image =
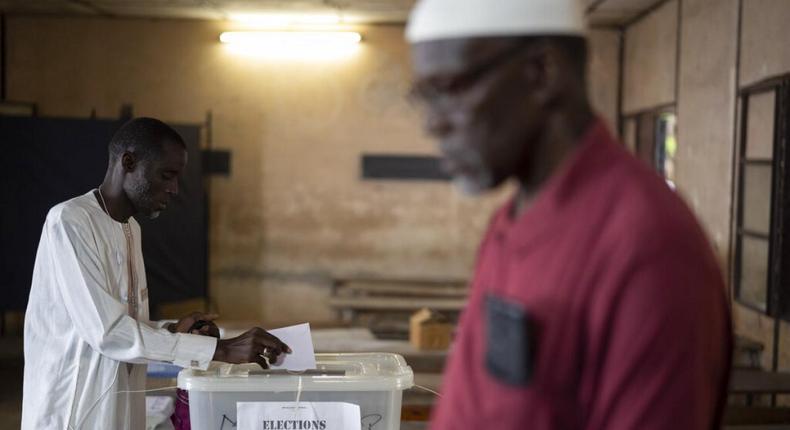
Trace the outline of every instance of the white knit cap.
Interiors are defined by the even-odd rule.
[[[581,0],[420,0],[412,11],[406,31],[406,39],[412,43],[443,39],[497,36],[565,35],[585,36],[586,32],[586,23],[583,6]]]

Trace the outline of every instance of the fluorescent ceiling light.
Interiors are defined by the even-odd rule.
[[[220,41],[228,46],[231,51],[242,54],[263,57],[300,59],[321,58],[331,58],[351,54],[356,50],[361,39],[361,35],[357,32],[341,31],[233,31],[220,34]]]

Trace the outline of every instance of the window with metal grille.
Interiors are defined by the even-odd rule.
[[[734,221],[734,270],[733,277],[736,299],[743,304],[767,314],[790,319],[790,242],[787,230],[790,226],[790,189],[787,144],[790,102],[790,76],[763,82],[742,90],[740,96],[741,109],[740,128],[737,157],[736,210]]]

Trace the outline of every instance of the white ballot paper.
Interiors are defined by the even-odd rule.
[[[309,323],[305,323],[297,325],[270,330],[268,332],[275,336],[288,345],[292,350],[292,354],[281,354],[278,358],[277,362],[269,364],[271,369],[284,369],[296,371],[301,371],[316,368],[316,363],[314,350]]]
[[[356,404],[337,402],[237,402],[237,430],[361,430],[360,407]]]

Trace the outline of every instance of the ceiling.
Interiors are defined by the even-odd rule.
[[[240,13],[254,13],[263,14],[271,12],[301,14],[338,14],[348,22],[371,23],[404,23],[415,0],[0,0],[0,11],[11,13],[34,13],[64,15],[82,14],[86,15],[202,19],[230,19]],[[593,25],[623,25],[663,0],[584,0]]]
[[[663,0],[585,0],[587,7],[587,11],[593,25],[606,25],[621,26],[630,22],[639,16],[644,12],[663,2]]]

